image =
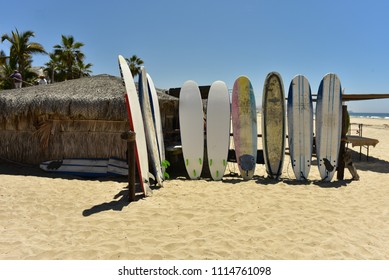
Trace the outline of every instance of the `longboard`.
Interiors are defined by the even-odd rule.
[[[45,171],[50,172],[62,174],[66,174],[78,176],[83,177],[103,177],[107,176],[128,175],[128,164],[124,161],[117,158],[101,159],[74,158],[73,158],[69,159],[53,160],[43,162],[40,164],[40,168]]]
[[[129,120],[130,125],[130,129],[136,133],[135,149],[136,157],[136,163],[138,170],[140,185],[146,197],[151,191],[149,181],[149,167],[147,150],[146,143],[146,139],[143,122],[139,99],[133,78],[129,67],[126,60],[123,56],[119,55],[118,57],[119,63],[119,67],[122,78],[123,79],[126,91],[125,96]]]
[[[147,78],[149,93],[151,108],[156,132],[158,147],[159,155],[161,163],[165,160],[165,151],[164,140],[162,124],[161,115],[158,96],[157,93],[154,83],[149,74],[147,72]],[[162,172],[164,172],[164,168],[162,165]]]
[[[249,79],[245,76],[241,76],[236,79],[233,87],[232,100],[232,115],[233,137],[236,157],[241,176],[245,180],[250,180],[253,176],[256,168],[257,146],[257,127],[256,104],[253,88]]]
[[[266,77],[263,91],[262,110],[262,129],[263,137],[262,135],[264,157],[267,174],[268,174],[270,178],[278,179],[281,175],[284,161],[286,132],[285,113],[285,100],[283,82],[279,73],[275,72],[271,72]]]
[[[211,85],[208,97],[207,105],[206,124],[207,152],[209,169],[213,180],[221,180],[224,174],[227,165],[227,161],[230,139],[230,125],[231,121],[230,104],[230,100],[227,87],[225,83],[221,81],[216,81]]]
[[[310,85],[306,77],[299,75],[294,77],[290,84],[288,95],[287,109],[288,127],[288,139],[291,162],[295,176],[297,180],[307,180],[311,167],[313,140],[313,107],[311,90]]]
[[[316,112],[316,150],[319,172],[323,181],[331,181],[337,168],[341,138],[342,110],[342,90],[340,81],[336,74],[329,74],[325,75],[320,84],[317,97]]]
[[[139,89],[139,97],[145,132],[147,147],[149,158],[149,163],[151,168],[151,172],[156,180],[158,186],[163,187],[163,172],[162,172],[160,156],[158,145],[154,119],[152,111],[151,106],[149,91],[146,72],[145,67],[142,66],[139,75],[139,81],[138,85]]]
[[[107,168],[108,175],[118,175],[127,176],[128,174],[128,163],[125,161],[121,160],[117,158],[109,158],[108,165],[108,170]]]
[[[196,82],[190,80],[185,82],[181,89],[179,99],[179,113],[180,131],[182,148],[185,165],[188,174],[191,179],[196,179],[200,178],[203,165],[204,145],[204,117],[202,101],[199,88]]]
[[[93,159],[75,158],[73,159],[66,159],[45,161],[40,164],[40,168],[45,171],[63,174],[73,175],[83,177],[100,177],[107,176],[108,159]]]

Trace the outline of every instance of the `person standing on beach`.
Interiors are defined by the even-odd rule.
[[[38,77],[41,79],[39,79],[38,84],[41,85],[47,85],[47,79],[46,81],[45,76],[42,75]]]
[[[12,78],[14,81],[14,85],[16,89],[21,88],[22,88],[22,75],[17,71],[19,70],[15,70],[13,74],[9,77]]]

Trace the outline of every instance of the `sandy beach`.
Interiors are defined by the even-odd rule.
[[[238,172],[235,164],[229,163],[224,180],[218,183],[207,179],[193,181],[182,178],[166,181],[164,188],[153,190],[153,196],[128,204],[126,197],[126,181],[86,180],[74,178],[57,178],[35,168],[16,165],[2,161],[0,165],[0,259],[201,259],[353,259],[389,259],[389,120],[352,118],[350,123],[363,123],[363,136],[378,139],[379,145],[370,148],[369,162],[364,155],[359,161],[359,147],[354,148],[353,158],[360,177],[360,181],[351,181],[351,174],[345,170],[345,180],[328,183],[319,182],[320,177],[316,165],[312,167],[308,183],[296,183],[287,155],[281,181],[265,180],[265,166],[258,165],[253,180],[245,182],[229,172]]]

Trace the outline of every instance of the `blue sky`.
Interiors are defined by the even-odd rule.
[[[33,41],[39,42],[50,52],[53,46],[60,43],[61,35],[73,35],[76,41],[86,43],[82,50],[86,55],[86,62],[93,64],[93,74],[109,74],[119,76],[117,54],[127,57],[136,54],[145,61],[145,66],[158,88],[180,87],[186,80],[194,80],[200,85],[207,85],[216,80],[224,80],[230,89],[238,75],[247,75],[252,82],[259,106],[261,102],[264,79],[269,72],[278,71],[283,78],[286,92],[292,78],[299,73],[305,75],[310,82],[313,94],[317,91],[321,78],[330,71],[338,74],[346,93],[389,93],[389,15],[389,0],[362,1],[358,0],[245,0],[233,1],[189,0],[185,1],[173,0],[144,0],[131,1],[114,0],[106,1],[74,0],[60,1],[46,0],[34,1],[20,0],[17,5],[8,3],[9,12],[3,13],[0,18],[0,34],[9,33],[16,28],[20,31],[33,30],[36,36]],[[375,101],[348,102],[349,110],[363,112],[389,112],[389,99]],[[33,64],[38,67],[48,61],[48,56],[34,55]],[[0,45],[0,49],[8,52],[10,46],[5,42]]]

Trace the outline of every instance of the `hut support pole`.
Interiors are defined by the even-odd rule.
[[[341,140],[340,149],[339,154],[338,163],[337,179],[339,180],[343,180],[344,178],[344,174],[345,164],[344,160],[346,141],[346,136],[348,127],[347,116],[347,105],[343,105],[342,108],[342,121]]]
[[[135,148],[135,143],[136,133],[131,131],[127,131],[129,132],[124,132],[121,136],[122,139],[127,141],[127,150],[128,172],[128,180],[129,196],[129,200],[130,202],[135,201]]]

